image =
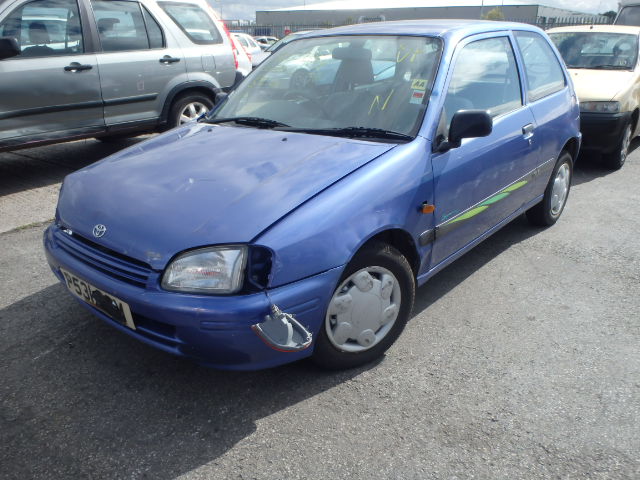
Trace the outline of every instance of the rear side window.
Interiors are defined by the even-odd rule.
[[[21,52],[18,57],[42,57],[75,54],[84,52],[81,24],[76,0],[37,0],[23,5],[12,12],[0,24],[0,37],[11,37],[17,39]]]
[[[222,37],[212,18],[201,8],[197,5],[192,4],[165,2],[159,2],[159,5],[187,36],[193,43],[200,44],[211,44],[222,43]]]
[[[537,33],[529,32],[515,32],[516,39],[523,58],[527,81],[527,88],[529,101],[535,101],[558,91],[562,90],[565,86],[565,79],[561,65],[547,41]]]
[[[164,48],[164,38],[162,30],[160,26],[144,6],[142,6],[143,16],[144,14],[144,19],[147,30],[149,40],[149,44],[151,49],[160,48]]]
[[[515,110],[522,105],[521,90],[518,72],[511,44],[507,37],[499,37],[475,41],[464,46],[457,58],[456,62],[445,99],[444,114],[447,126],[455,113],[460,110],[477,109],[487,110],[493,117]]]
[[[235,36],[235,37],[240,43],[243,47],[248,48],[249,46],[246,39],[244,37],[240,36]]]

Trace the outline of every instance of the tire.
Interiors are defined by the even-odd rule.
[[[531,224],[538,226],[550,226],[556,223],[562,213],[569,195],[573,170],[573,163],[571,155],[566,152],[562,152],[553,170],[546,188],[542,201],[527,211],[526,215]]]
[[[343,369],[356,367],[370,362],[382,356],[401,334],[410,316],[415,296],[415,279],[411,268],[405,257],[393,247],[383,243],[375,243],[360,251],[346,267],[329,302],[323,323],[318,334],[312,360],[321,367],[331,369]]]
[[[631,123],[627,123],[624,128],[623,132],[614,152],[604,157],[605,165],[612,170],[619,170],[625,163],[632,137],[632,127]]]
[[[212,109],[214,104],[211,98],[202,93],[188,93],[179,97],[174,100],[169,113],[167,129],[173,128],[195,119],[200,115],[207,112]]]

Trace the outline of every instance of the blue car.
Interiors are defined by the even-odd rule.
[[[314,32],[279,49],[206,116],[120,152],[66,177],[61,189],[55,222],[44,233],[44,246],[52,271],[86,309],[121,331],[159,349],[218,368],[259,370],[308,357],[327,368],[350,368],[382,356],[401,333],[410,316],[417,286],[524,212],[535,225],[550,226],[559,219],[568,197],[574,163],[580,147],[579,108],[571,81],[555,48],[540,29],[518,23],[463,21],[406,21],[356,25]],[[275,82],[293,59],[305,58],[311,72],[314,60],[326,64],[328,55],[339,64],[330,84]],[[375,75],[372,65],[390,62],[388,75]]]

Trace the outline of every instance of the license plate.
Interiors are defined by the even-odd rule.
[[[136,330],[128,304],[114,296],[107,293],[95,287],[71,273],[61,268],[60,270],[64,277],[66,285],[70,292],[74,295],[102,312],[114,320],[134,330]]]

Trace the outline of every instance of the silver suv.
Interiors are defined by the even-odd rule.
[[[236,78],[236,67],[229,35],[205,0],[10,0],[0,3],[0,151],[85,137],[111,138],[174,127],[199,115],[212,107],[217,93],[232,87]]]

